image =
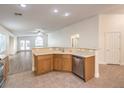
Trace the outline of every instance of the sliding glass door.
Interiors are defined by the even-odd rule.
[[[20,40],[20,50],[30,50],[31,49],[30,45],[30,41],[28,40]]]

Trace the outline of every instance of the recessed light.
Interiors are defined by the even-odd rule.
[[[55,13],[58,13],[58,10],[56,9],[55,8],[53,12]]]
[[[69,16],[71,14],[69,13],[65,13],[64,16]]]
[[[26,4],[20,4],[21,7],[26,7]]]

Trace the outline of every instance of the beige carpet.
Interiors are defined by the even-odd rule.
[[[58,72],[53,72],[47,73],[43,75],[38,76],[34,76],[34,74],[30,71],[20,73],[16,74],[10,75],[5,85],[6,89],[7,87],[10,88],[100,88],[98,87],[105,88],[111,87],[118,88],[124,88],[124,66],[107,65],[100,65],[100,78],[94,78],[88,81],[89,82],[84,82],[84,81],[73,74],[72,73]]]

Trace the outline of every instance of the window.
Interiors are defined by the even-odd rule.
[[[6,39],[5,35],[1,34],[0,35],[0,53],[3,53],[5,51],[6,47]]]
[[[30,50],[30,41],[28,40],[26,40],[26,50]]]
[[[36,36],[35,42],[35,46],[38,47],[43,47],[43,40],[42,36],[38,36],[37,38]]]
[[[22,40],[20,42],[20,48],[21,50],[25,50],[25,42],[26,41]]]

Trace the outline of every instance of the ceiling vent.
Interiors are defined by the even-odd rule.
[[[24,14],[15,12],[14,15],[17,16],[22,16]]]

